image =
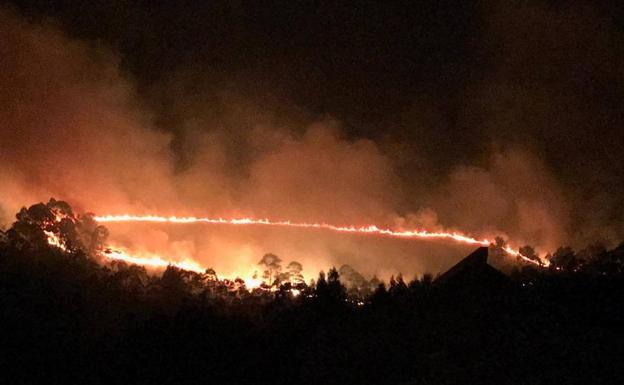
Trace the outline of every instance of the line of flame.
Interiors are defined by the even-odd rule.
[[[404,230],[398,231],[385,228],[381,228],[375,225],[357,226],[340,226],[324,223],[302,223],[287,221],[272,221],[268,219],[238,218],[227,219],[223,218],[188,217],[148,215],[132,215],[124,214],[122,215],[113,215],[95,216],[94,219],[98,222],[102,223],[121,222],[142,222],[165,223],[187,224],[196,223],[219,224],[234,225],[256,225],[290,227],[320,229],[344,233],[371,234],[400,238],[450,239],[461,243],[488,246],[494,242],[485,238],[481,240],[456,232],[436,232],[425,230]],[[522,258],[526,262],[540,266],[546,265],[545,263],[528,258],[516,250],[509,246],[504,246],[503,250],[513,256]]]
[[[192,259],[187,259],[180,261],[176,261],[172,259],[166,259],[159,255],[142,253],[142,255],[132,254],[122,248],[117,247],[107,246],[104,251],[100,255],[112,260],[117,260],[138,265],[155,268],[165,268],[170,265],[186,270],[201,273],[205,272],[206,268],[202,266]],[[262,281],[253,277],[240,277],[237,275],[233,277],[224,277],[232,281],[236,278],[241,278],[245,282],[245,286],[248,290],[252,290],[261,286]],[[66,251],[66,247],[58,236],[52,232],[45,230],[44,233],[46,235],[48,244]],[[299,294],[292,293],[296,296]]]
[[[108,248],[105,256],[110,259],[120,260],[135,264],[156,267],[166,267],[170,265],[186,270],[202,273],[206,270],[196,262],[192,260],[185,260],[178,262],[172,261],[155,254],[140,256],[130,254],[127,252],[118,248]]]
[[[123,249],[110,247],[101,255],[109,259],[122,261],[133,264],[156,268],[165,268],[170,265],[186,270],[198,273],[204,273],[207,269],[191,259],[187,259],[180,261],[175,261],[172,259],[166,259],[159,255],[155,254],[144,254],[140,255],[132,254]],[[241,279],[245,282],[245,286],[248,290],[252,290],[261,286],[262,281],[253,277],[246,277],[235,274],[233,277],[221,277],[232,281],[237,278]]]

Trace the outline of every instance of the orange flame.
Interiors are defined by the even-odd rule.
[[[117,248],[109,247],[103,252],[103,256],[109,259],[123,261],[131,264],[135,264],[159,269],[164,268],[170,265],[186,270],[198,273],[203,273],[207,270],[195,261],[191,259],[185,259],[181,261],[174,261],[174,259],[168,259],[156,254],[148,253],[135,253],[131,254],[122,248]],[[246,277],[242,274],[235,274],[229,277],[223,277],[221,278],[233,281],[237,278],[241,278],[245,283],[245,287],[250,291],[261,286],[262,281],[253,277]]]
[[[48,244],[62,249],[65,250],[67,249],[65,247],[58,236],[52,232],[47,230],[43,232],[46,235]]]
[[[339,226],[323,223],[299,223],[287,221],[272,221],[268,219],[238,218],[231,219],[165,216],[148,215],[140,216],[123,214],[125,215],[110,215],[93,217],[99,223],[122,222],[145,222],[185,224],[196,223],[240,225],[258,225],[316,229],[320,229],[343,233],[369,234],[401,238],[447,239],[462,243],[487,246],[494,242],[487,239],[481,240],[455,232],[436,232],[424,230],[404,230],[398,231],[385,228],[380,228],[375,225],[357,226]],[[191,259],[186,259],[179,261],[150,253],[132,254],[122,248],[112,247],[107,247],[102,254],[107,258],[155,268],[164,268],[170,265],[186,270],[203,273],[206,269]],[[538,261],[528,258],[509,246],[504,246],[503,250],[513,256],[519,257],[525,261],[538,266],[548,266],[548,261]],[[44,231],[48,244],[66,250],[65,246],[59,237],[51,231]],[[244,281],[247,289],[251,290],[261,286],[262,281],[254,277],[241,277]],[[295,296],[299,293],[292,292]]]
[[[164,268],[170,265],[186,270],[202,273],[205,271],[205,268],[201,267],[197,262],[187,259],[180,262],[164,259],[160,256],[155,254],[147,254],[139,256],[130,254],[123,250],[116,248],[107,248],[104,254],[107,258],[111,259],[124,261],[129,263],[153,267],[160,268]]]
[[[102,223],[119,222],[145,222],[182,224],[199,223],[237,225],[258,225],[316,229],[320,229],[344,233],[369,234],[401,238],[442,239],[449,239],[461,243],[485,246],[492,244],[492,240],[484,239],[480,240],[457,232],[436,232],[425,230],[393,230],[372,225],[356,226],[340,226],[324,223],[300,223],[288,221],[273,221],[268,219],[238,218],[226,219],[222,218],[188,217],[145,215],[141,216],[124,214],[125,215],[115,215],[95,216],[95,220]],[[503,250],[512,256],[519,257],[525,261],[540,266],[545,266],[547,262],[538,261],[528,258],[509,246],[505,246]]]

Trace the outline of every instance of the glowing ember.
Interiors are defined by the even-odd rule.
[[[64,250],[66,249],[57,235],[50,231],[44,231],[45,236],[46,234],[48,244],[53,246],[58,247]]]
[[[167,223],[185,224],[196,223],[219,224],[236,225],[256,225],[290,227],[299,228],[320,229],[344,233],[369,234],[401,238],[442,239],[447,239],[462,243],[487,246],[493,243],[493,240],[483,239],[481,240],[455,232],[436,232],[424,230],[393,230],[385,228],[380,228],[375,225],[355,226],[339,226],[323,223],[301,223],[286,221],[272,221],[268,219],[238,218],[229,219],[217,218],[186,217],[147,215],[141,216],[124,214],[126,215],[116,215],[96,216],[95,220],[102,223],[113,222],[144,222]],[[513,256],[522,258],[525,261],[537,265],[545,265],[545,263],[528,258],[518,252],[509,246],[505,246],[503,250]]]

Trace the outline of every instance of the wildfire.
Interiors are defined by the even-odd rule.
[[[188,224],[197,223],[234,225],[254,225],[284,227],[327,230],[342,233],[351,233],[369,235],[376,235],[400,238],[441,239],[448,239],[460,243],[487,246],[494,242],[487,239],[478,239],[456,232],[437,232],[425,230],[393,230],[372,225],[358,226],[340,226],[323,223],[302,223],[287,221],[274,221],[267,219],[239,218],[227,219],[219,218],[186,217],[149,215],[141,216],[123,214],[125,215],[110,215],[93,217],[99,223],[124,222],[142,222]],[[170,265],[186,270],[202,273],[206,271],[205,267],[200,266],[197,262],[191,259],[185,259],[181,261],[155,254],[147,253],[132,253],[120,247],[109,246],[101,253],[105,258],[156,268],[164,268]],[[528,258],[509,246],[504,246],[503,250],[512,256],[519,257],[525,261],[540,266],[547,266],[548,262],[539,261]],[[236,274],[236,278],[243,276],[246,288],[250,290],[261,286],[263,281],[254,276],[245,278],[245,274]],[[44,231],[48,244],[66,250],[65,246],[59,237],[51,231]],[[299,293],[292,292],[295,296]]]
[[[121,222],[145,222],[186,224],[199,223],[235,225],[255,225],[314,229],[319,229],[343,233],[369,234],[401,238],[442,239],[447,239],[466,244],[485,246],[492,244],[492,240],[484,239],[480,240],[457,232],[437,232],[425,230],[393,230],[386,228],[381,228],[375,225],[353,226],[340,226],[324,223],[305,223],[286,221],[273,221],[268,219],[238,218],[226,219],[222,218],[188,217],[145,215],[141,216],[124,214],[125,215],[115,215],[95,216],[95,220],[102,223]],[[526,262],[540,266],[546,263],[528,258],[509,246],[505,246],[503,250],[513,256],[522,258]]]
[[[172,258],[166,258],[157,254],[145,253],[131,253],[122,248],[116,247],[108,247],[102,254],[109,259],[123,261],[129,263],[155,268],[165,268],[170,265],[186,270],[201,273],[205,273],[206,269],[193,260],[189,259],[185,259],[181,261],[176,261]],[[263,281],[254,277],[245,277],[245,274],[234,274],[229,277],[221,277],[230,281],[234,281],[238,278],[242,279],[245,283],[245,287],[250,290],[260,287]]]
[[[194,261],[186,259],[180,262],[176,262],[169,259],[165,259],[159,255],[151,254],[147,254],[139,256],[130,254],[127,252],[118,248],[107,248],[104,253],[106,257],[110,259],[119,260],[135,264],[159,268],[160,267],[164,268],[170,265],[186,270],[202,273],[207,270]]]
[[[181,261],[176,261],[172,258],[165,258],[157,254],[145,253],[131,253],[120,247],[115,247],[109,246],[100,254],[109,259],[123,261],[132,264],[155,268],[165,268],[170,265],[186,270],[201,273],[205,272],[206,268],[201,266],[196,262],[190,259],[185,259]],[[245,282],[245,286],[248,290],[252,290],[261,286],[262,280],[255,277],[248,277],[240,278],[245,274],[235,274],[231,277],[223,277],[233,282],[237,278],[241,279]],[[66,251],[67,249],[59,237],[54,232],[50,231],[44,230],[44,234],[46,235],[48,244]],[[292,293],[296,296],[298,293]]]

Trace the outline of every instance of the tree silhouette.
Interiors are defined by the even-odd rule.
[[[75,215],[68,203],[51,198],[47,204],[39,203],[20,210],[16,216],[16,220],[11,227],[8,234],[9,241],[14,245],[20,248],[25,247],[45,248],[49,247],[48,238],[52,236],[59,241],[64,250],[75,253],[80,251],[92,255],[96,252],[102,250],[108,235],[108,230],[94,220],[91,214],[80,216]]]
[[[532,246],[526,245],[519,249],[519,253],[523,255],[525,257],[531,260],[537,261],[541,261],[540,260],[535,250]]]
[[[559,271],[564,271],[571,272],[576,270],[579,265],[579,261],[576,256],[573,250],[569,247],[559,247],[556,251],[550,258],[550,268]]]
[[[295,261],[291,261],[288,265],[286,269],[286,275],[285,280],[289,281],[294,288],[300,286],[305,285],[305,281],[302,272],[303,268],[301,264]]]
[[[398,297],[403,296],[408,293],[407,292],[408,287],[404,281],[402,274],[398,274],[396,278],[392,277],[391,276],[389,292],[392,295]]]
[[[266,286],[271,287],[279,285],[279,280],[281,269],[281,259],[277,255],[270,253],[266,253],[258,263],[260,265],[264,267],[263,273],[262,277]]]
[[[325,280],[325,276],[323,272],[319,273],[319,278],[316,284],[316,293],[319,299],[325,302],[329,302],[336,303],[343,302],[346,297],[346,290],[339,280],[339,274],[336,268],[331,267],[327,275],[327,280]]]

